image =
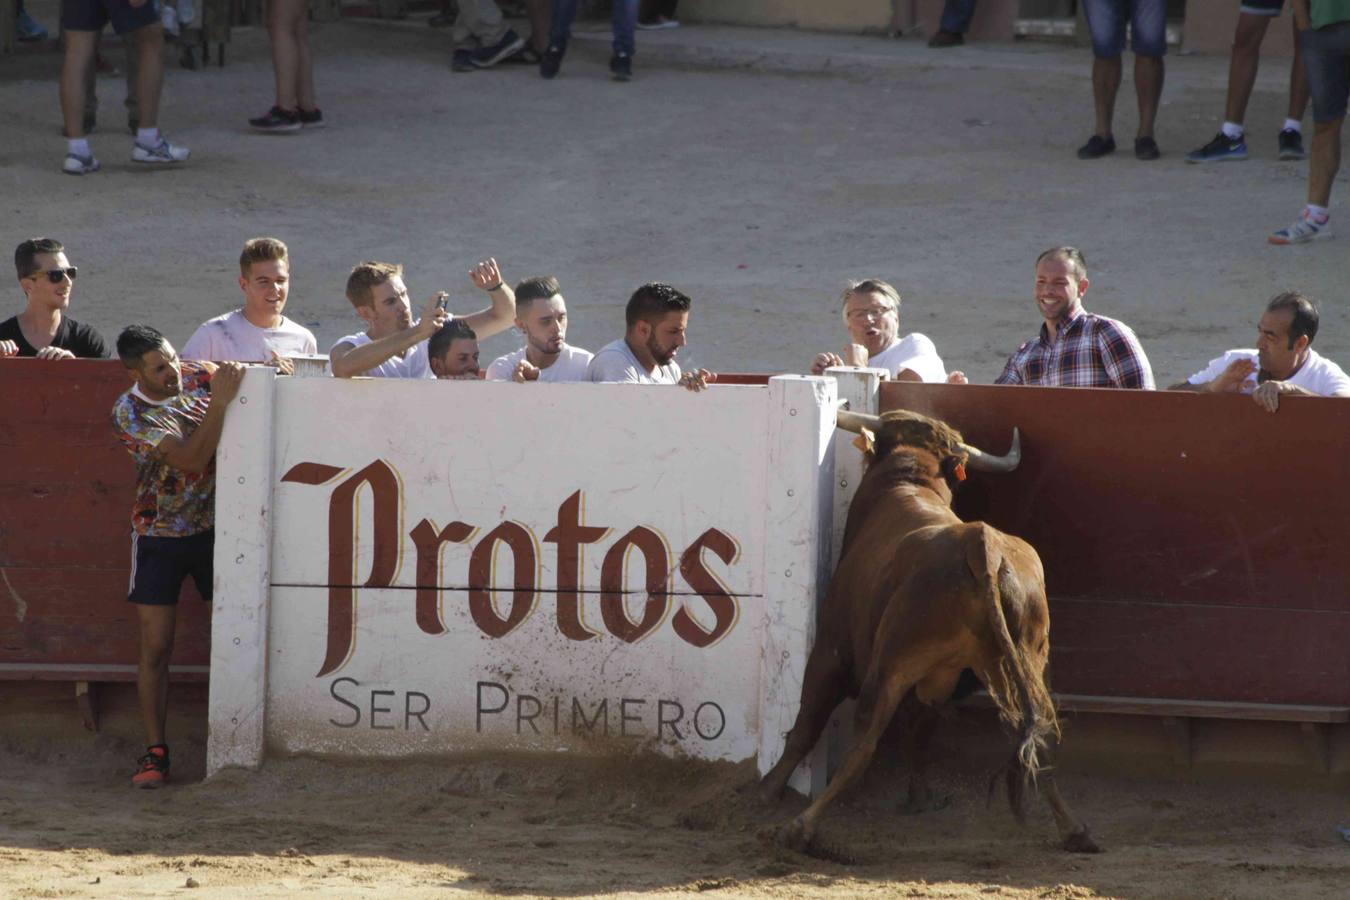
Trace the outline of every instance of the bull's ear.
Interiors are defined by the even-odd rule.
[[[873,431],[864,426],[860,428],[858,437],[852,442],[854,446],[858,448],[869,461],[873,457],[875,440]]]

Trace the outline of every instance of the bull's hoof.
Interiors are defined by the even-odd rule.
[[[752,787],[752,796],[761,803],[766,804],[774,803],[782,797],[785,785],[769,781],[767,778]]]
[[[811,843],[812,835],[802,817],[798,816],[778,828],[774,835],[775,842],[785,848],[797,852],[805,852]]]
[[[1072,833],[1065,838],[1062,846],[1065,851],[1077,853],[1101,853],[1101,849],[1091,837],[1086,827]]]

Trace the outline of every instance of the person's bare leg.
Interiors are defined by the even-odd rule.
[[[94,32],[78,31],[67,31],[65,35],[66,45],[60,80],[60,98],[66,138],[81,138],[85,136],[83,121],[86,92],[86,80],[93,64],[98,35]]]
[[[1294,55],[1291,65],[1288,118],[1301,121],[1307,109],[1310,99],[1310,90],[1308,84],[1306,71],[1303,62],[1300,43],[1298,39],[1297,27],[1295,25],[1294,46]]]
[[[296,20],[298,7],[300,15],[304,14],[306,0],[272,0],[269,8],[267,24],[274,68],[275,90],[275,105],[286,110],[295,110],[298,105],[298,90],[300,58],[300,50],[297,38]]]
[[[134,33],[138,52],[137,92],[139,107],[139,124],[141,128],[157,128],[164,67],[163,62],[163,47],[164,41],[162,27],[157,23],[137,29]]]
[[[540,54],[544,53],[548,47],[551,24],[551,7],[550,0],[526,0],[527,15],[531,30],[531,46]]]
[[[1153,138],[1156,117],[1164,82],[1165,65],[1163,57],[1150,57],[1136,55],[1134,65],[1134,77],[1139,113],[1139,124],[1136,138]]]
[[[1092,79],[1096,120],[1095,134],[1103,138],[1111,137],[1114,107],[1122,76],[1122,58],[1118,55],[1110,58],[1093,57]]]
[[[149,745],[165,743],[165,727],[167,711],[169,661],[172,655],[176,617],[176,606],[141,605],[136,606],[140,625],[140,652],[138,668],[138,699]]]
[[[1344,116],[1333,121],[1314,123],[1314,135],[1309,160],[1308,204],[1329,208],[1332,185],[1339,168],[1340,156],[1340,134]]]
[[[309,111],[317,108],[313,72],[313,57],[308,38],[308,0],[302,0],[299,6],[299,14],[295,22],[295,32],[297,51],[297,106]]]
[[[1253,89],[1259,66],[1260,48],[1271,17],[1250,14],[1245,12],[1239,14],[1231,53],[1225,111],[1225,120],[1239,125],[1243,123],[1246,111]]]

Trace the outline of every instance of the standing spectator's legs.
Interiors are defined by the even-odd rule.
[[[140,628],[140,648],[137,683],[139,704],[147,735],[147,745],[164,745],[167,708],[169,663],[172,655],[176,620],[176,607],[172,605],[142,605],[137,605]]]
[[[158,115],[163,79],[163,52],[164,40],[162,27],[157,23],[137,29],[133,34],[137,50],[138,68],[136,81],[141,130],[157,130]]]
[[[1275,244],[1303,243],[1330,236],[1329,209],[1332,186],[1340,164],[1340,134],[1347,111],[1347,101],[1350,97],[1350,21],[1315,29],[1308,29],[1299,34],[1313,110],[1314,133],[1309,160],[1307,203],[1297,220],[1291,225],[1272,234],[1268,239]]]
[[[575,19],[579,0],[553,0],[551,14],[549,46],[565,53],[570,36],[570,28]]]
[[[1093,54],[1092,81],[1095,116],[1094,133],[1078,152],[1079,159],[1094,159],[1112,152],[1116,149],[1112,130],[1115,102],[1122,75],[1121,56],[1124,50],[1126,22],[1124,4],[1129,0],[1082,0],[1091,39]]]
[[[1113,120],[1115,103],[1122,77],[1123,68],[1121,54],[1108,57],[1096,57],[1093,62],[1092,77],[1095,116],[1094,135],[1104,138],[1113,138]]]
[[[964,34],[968,30],[975,11],[976,0],[946,0],[941,15],[939,29],[928,41],[928,47],[935,48],[957,46],[964,43]]]
[[[1130,0],[1132,8],[1132,48],[1135,56],[1134,76],[1139,116],[1139,123],[1136,138],[1136,156],[1140,158],[1156,158],[1158,154],[1154,140],[1154,127],[1164,81],[1166,44],[1166,0]],[[1148,145],[1152,150],[1141,149],[1141,145]]]
[[[551,15],[550,0],[526,0],[527,15],[531,28],[530,44],[535,51],[542,55],[548,47],[551,24]]]
[[[637,19],[639,0],[612,0],[612,49],[615,56],[625,54],[631,57],[635,51],[635,30]]]
[[[276,106],[283,110],[294,111],[299,109],[312,110],[317,108],[312,71],[313,59],[308,40],[308,0],[270,0],[267,23],[273,58],[276,98]]]
[[[1230,61],[1225,112],[1225,122],[1242,127],[1259,66],[1260,47],[1272,17],[1243,11],[1239,14]]]
[[[66,46],[60,81],[60,95],[66,138],[73,140],[83,140],[85,136],[84,119],[86,88],[93,66],[99,32],[71,30],[68,25],[65,35]]]
[[[471,54],[471,64],[476,68],[488,68],[520,52],[526,43],[505,22],[501,11],[494,0],[476,0],[476,21],[469,30],[478,46]],[[471,0],[466,0],[464,6],[468,8],[475,5]]]
[[[127,112],[127,127],[134,135],[139,126],[138,76],[139,70],[139,52],[134,40],[123,39],[125,88],[126,94],[124,102]],[[85,134],[93,131],[96,127],[98,103],[97,86],[99,51],[100,40],[95,41],[95,64],[89,67],[85,85],[85,100],[83,120]]]

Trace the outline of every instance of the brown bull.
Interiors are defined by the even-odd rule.
[[[1002,718],[1018,735],[1008,781],[1014,812],[1021,818],[1021,784],[1040,775],[1038,784],[1053,813],[1066,849],[1093,853],[1097,849],[1086,828],[1066,806],[1042,760],[1047,742],[1058,735],[1058,721],[1044,676],[1049,650],[1049,619],[1041,560],[1029,543],[981,523],[964,523],[951,511],[952,486],[964,476],[964,467],[1006,472],[1016,465],[1016,444],[1009,458],[989,457],[963,444],[959,433],[942,423],[907,411],[877,417],[840,412],[839,425],[859,432],[868,464],[850,508],[839,562],[820,614],[818,632],[806,669],[799,712],[781,759],[760,785],[767,796],[779,796],[794,769],[816,743],[836,705],[848,696],[857,696],[853,745],[824,794],[778,833],[784,843],[801,849],[810,843],[823,810],[864,772],[902,699],[913,689],[921,704],[936,705],[947,701],[964,669],[971,669],[988,690]]]

